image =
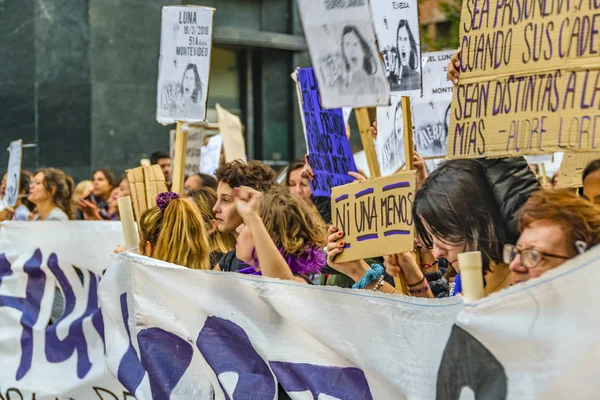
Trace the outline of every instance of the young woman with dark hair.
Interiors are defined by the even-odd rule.
[[[32,175],[29,171],[22,170],[20,174],[19,191],[16,204],[14,208],[10,207],[4,208],[0,214],[0,221],[6,221],[10,220],[17,221],[28,221],[30,214],[36,206],[28,199]]]

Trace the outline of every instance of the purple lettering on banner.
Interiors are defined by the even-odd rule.
[[[322,394],[334,397],[340,399],[357,399],[372,400],[370,389],[364,372],[358,368],[350,367],[343,368],[337,367],[321,366],[308,364],[280,362],[270,362],[271,367],[281,385],[287,393],[310,391],[316,400]]]
[[[142,366],[148,374],[153,400],[169,399],[172,392],[189,366],[193,356],[193,349],[192,345],[182,338],[172,333],[159,328],[148,328],[139,332],[138,337],[138,341]]]
[[[52,253],[48,259],[47,263],[48,267],[54,275],[62,290],[64,297],[65,309],[63,314],[58,321],[47,329],[45,333],[46,342],[45,345],[45,352],[47,360],[52,363],[59,363],[69,359],[75,351],[77,354],[77,374],[80,379],[86,376],[91,369],[92,365],[88,353],[88,347],[83,330],[83,322],[88,318],[92,318],[94,313],[98,313],[98,298],[97,293],[98,277],[88,270],[89,280],[88,299],[86,308],[83,314],[71,323],[69,327],[68,334],[63,340],[59,339],[56,330],[61,321],[68,317],[74,311],[76,303],[76,298],[75,293],[63,270],[60,268],[56,254]],[[98,323],[93,324],[102,338],[103,330],[98,330]]]
[[[227,372],[233,372],[238,374],[238,381],[234,392],[236,400],[249,399],[253,400],[266,399],[273,399],[276,392],[275,380],[267,364],[255,350],[244,330],[233,322],[217,317],[208,317],[198,337],[196,344],[201,353],[217,376]],[[227,400],[231,399],[221,384]]]
[[[17,381],[23,378],[31,368],[33,352],[33,342],[32,327],[36,323],[39,316],[46,280],[46,274],[42,271],[41,266],[42,256],[41,252],[38,248],[32,257],[24,265],[23,270],[27,277],[28,281],[26,287],[26,298],[20,298],[0,295],[0,307],[10,307],[22,312],[20,323],[22,327],[21,341],[21,358],[16,376]],[[2,280],[13,273],[10,264],[4,254],[0,254],[0,287],[2,284]]]
[[[120,361],[117,373],[117,377],[119,381],[129,392],[134,393],[143,379],[145,372],[140,362],[136,351],[131,342],[131,336],[128,322],[129,318],[127,302],[127,294],[123,293],[120,297],[121,313],[123,318],[124,324],[129,341],[129,346],[127,350]]]
[[[321,109],[317,83],[313,68],[303,68],[298,70],[298,79],[302,94],[302,110],[305,120],[306,138],[310,164],[316,177],[311,182],[312,195],[331,197],[331,188],[353,182],[353,178],[348,175],[349,171],[358,172],[346,133],[346,127],[344,122],[343,113],[340,108],[328,110]]]

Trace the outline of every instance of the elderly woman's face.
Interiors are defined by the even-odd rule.
[[[563,228],[555,222],[547,220],[538,220],[533,222],[523,230],[516,247],[520,251],[531,249],[535,249],[539,252],[540,258],[539,262],[533,267],[528,268],[523,265],[522,258],[523,253],[517,256],[509,265],[512,275],[512,283],[514,284],[526,281],[540,276],[549,270],[558,267],[566,261],[565,259],[551,256],[556,255],[564,257],[569,257],[569,249],[572,245],[568,243]]]

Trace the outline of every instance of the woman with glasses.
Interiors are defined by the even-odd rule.
[[[519,213],[519,228],[521,235],[516,245],[505,245],[503,254],[504,262],[510,265],[512,285],[538,277],[547,271],[561,265],[567,260],[600,243],[600,208],[566,190],[547,190],[537,192],[531,196]]]

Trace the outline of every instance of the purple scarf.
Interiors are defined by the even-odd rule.
[[[281,247],[279,250],[294,275],[309,275],[319,273],[321,269],[326,263],[326,259],[324,251],[317,246],[313,244],[308,246],[302,254],[298,255],[293,255],[287,254]],[[258,261],[255,250],[253,250],[252,255],[253,265],[251,265],[238,259],[239,263],[245,267],[237,271],[238,273],[254,275],[262,275],[262,271],[257,271],[258,266]]]

